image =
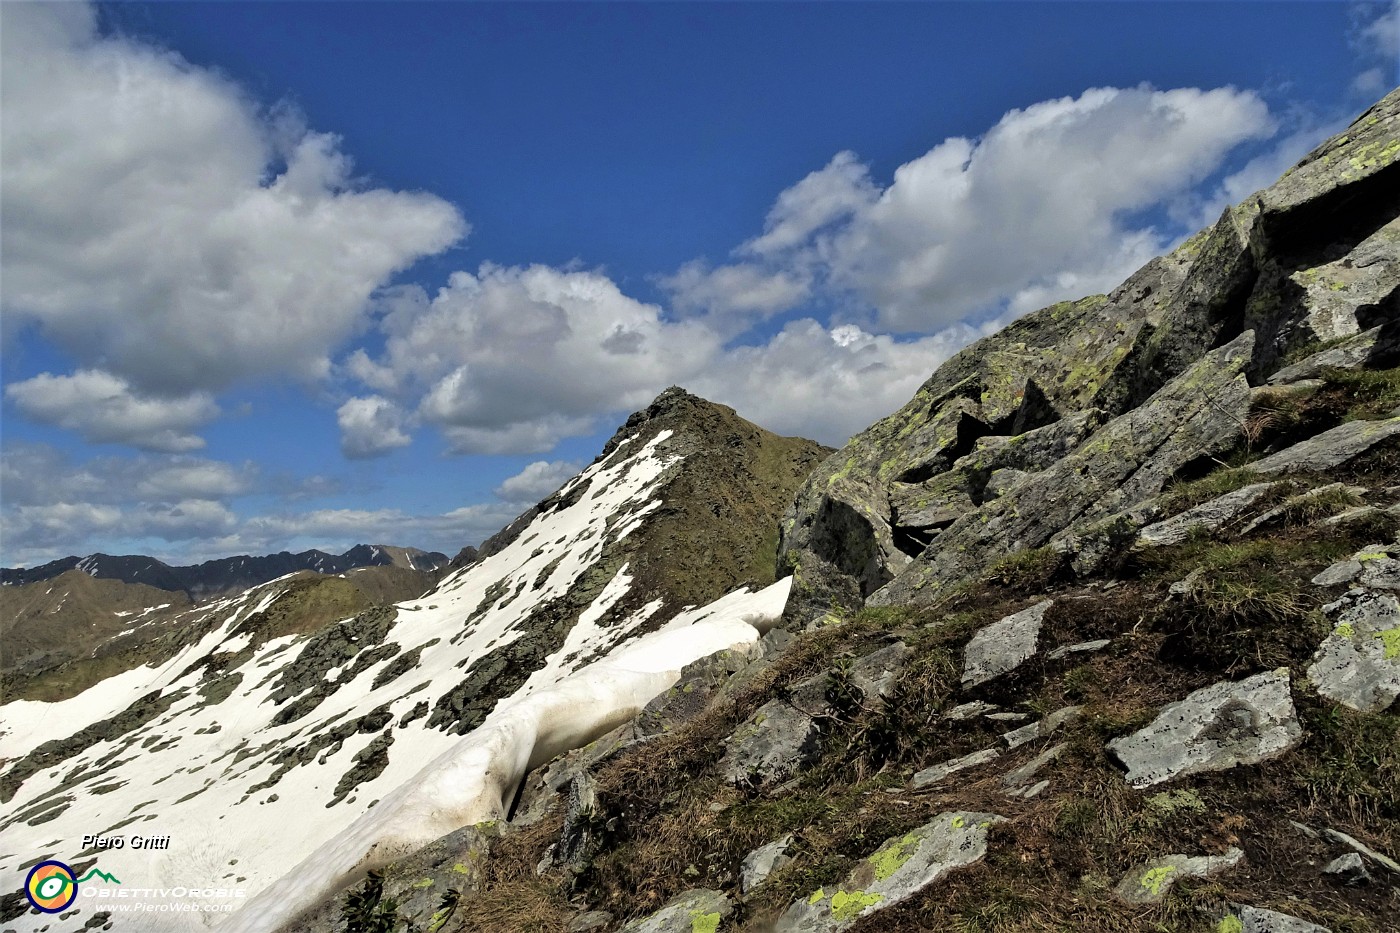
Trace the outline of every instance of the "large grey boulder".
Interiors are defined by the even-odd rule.
[[[818,720],[832,709],[825,695],[832,679],[830,673],[822,673],[800,682],[784,696],[767,702],[728,738],[726,753],[720,763],[720,771],[730,782],[771,786],[781,783],[813,760],[819,754],[821,732]],[[892,641],[855,659],[848,668],[849,681],[862,693],[864,702],[870,703],[887,691],[907,662],[912,651],[901,641]]]
[[[1151,724],[1136,733],[1109,742],[1106,749],[1127,768],[1126,780],[1135,787],[1146,787],[1187,774],[1228,769],[1238,765],[1256,763],[1276,756],[1296,746],[1303,738],[1291,697],[1289,674],[1286,668],[1253,676],[1238,682],[1223,682],[1195,691],[1182,700],[1164,707]]]
[[[1379,308],[1392,300],[1400,284],[1400,217],[1382,226],[1342,257],[1331,262],[1295,271],[1287,276],[1303,307],[1303,324],[1320,340],[1329,341],[1357,334],[1362,329],[1358,319],[1358,310]]]
[[[1125,874],[1114,890],[1117,897],[1130,904],[1145,904],[1160,903],[1174,884],[1185,878],[1209,878],[1239,865],[1244,859],[1244,851],[1232,847],[1220,856],[1190,856],[1173,854],[1138,865]]]
[[[1308,678],[1324,696],[1358,711],[1379,712],[1388,709],[1400,694],[1400,603],[1394,595],[1355,588],[1323,609],[1334,622],[1333,631],[1322,643],[1307,671]]]
[[[850,927],[860,918],[902,902],[952,871],[980,860],[986,854],[988,829],[1003,818],[995,814],[971,812],[946,812],[905,835],[887,840],[876,852],[861,862],[837,887],[824,887],[793,903],[778,921],[774,933],[831,933]]]
[[[1050,600],[1044,600],[988,626],[975,633],[965,648],[963,673],[961,679],[963,687],[975,686],[1013,670],[1035,654],[1045,613],[1054,603]]]
[[[635,920],[623,926],[618,933],[717,933],[725,919],[733,913],[733,905],[729,898],[721,892],[705,889],[692,889],[679,895],[664,907],[648,917]]]
[[[1400,435],[1400,416],[1378,421],[1355,421],[1347,422],[1269,456],[1245,465],[1248,470],[1263,474],[1308,472],[1326,472],[1350,462],[1384,441]]]

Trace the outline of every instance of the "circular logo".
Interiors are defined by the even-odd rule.
[[[28,902],[41,912],[58,913],[68,908],[77,897],[77,882],[71,867],[59,861],[45,861],[33,866],[26,879],[25,891]]]

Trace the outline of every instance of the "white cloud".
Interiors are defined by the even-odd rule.
[[[222,500],[254,491],[259,471],[252,462],[237,464],[189,456],[98,457],[79,465],[72,464],[67,456],[49,445],[19,442],[7,444],[0,456],[0,487],[5,505],[39,505],[60,501],[102,504],[146,503],[170,504],[189,499]]]
[[[870,179],[868,170],[853,152],[843,151],[836,155],[827,166],[810,174],[780,194],[766,218],[764,234],[747,242],[740,248],[740,252],[761,256],[783,251],[803,244],[817,231],[834,222],[846,219],[869,208],[879,198],[880,190]]]
[[[712,316],[707,323],[719,330],[745,330],[757,318],[767,317],[794,307],[810,294],[811,277],[800,269],[768,269],[752,263],[741,263],[711,267],[703,261],[695,260],[682,265],[674,275],[658,277],[658,283],[671,294],[672,306],[682,313],[704,312]],[[733,325],[723,324],[718,318],[733,317]]]
[[[557,490],[581,469],[579,463],[568,461],[536,461],[529,464],[518,473],[504,480],[495,490],[495,494],[504,501],[530,505],[542,500]]]
[[[139,395],[123,378],[97,370],[80,370],[71,376],[57,376],[47,373],[7,386],[4,394],[30,420],[75,431],[93,443],[120,443],[151,451],[182,452],[203,448],[204,440],[192,432],[214,419],[220,411],[210,394],[198,392],[172,399]]]
[[[411,443],[411,438],[403,429],[403,414],[392,402],[378,395],[352,398],[341,405],[336,415],[341,432],[342,452],[349,458],[360,459],[381,455]]]
[[[626,296],[602,273],[537,266],[508,268],[486,264],[474,275],[459,271],[431,300],[421,289],[400,289],[390,296],[383,325],[387,335],[384,357],[359,369],[390,374],[380,384],[399,384],[402,404],[417,404],[417,417],[440,428],[455,450],[462,453],[529,453],[547,450],[564,437],[588,433],[601,413],[641,407],[666,385],[705,366],[721,346],[721,337],[697,321],[665,322],[658,307]]]
[[[153,537],[172,542],[206,538],[228,533],[237,526],[237,518],[227,506],[214,501],[191,499],[168,505],[153,505],[130,511],[124,516],[123,531],[126,536],[136,538]]]
[[[1393,70],[1400,57],[1400,2],[1393,1],[1384,6],[1378,16],[1362,29],[1362,40],[1374,54],[1391,63]]]
[[[131,39],[98,35],[92,8],[70,4],[15,4],[1,6],[0,102],[5,110],[2,213],[4,217],[1,304],[10,321],[31,321],[88,368],[100,368],[138,393],[166,397],[216,391],[243,380],[272,375],[315,378],[327,373],[329,354],[368,323],[366,304],[377,287],[424,255],[440,252],[466,234],[467,227],[456,208],[432,195],[367,187],[352,178],[350,162],[332,135],[308,131],[284,110],[262,111],[238,86],[171,53]]]
[[[688,388],[704,397],[733,406],[744,417],[778,433],[813,438],[829,445],[839,445],[852,435],[905,404],[938,365],[971,340],[995,328],[956,327],[919,340],[900,342],[889,336],[871,334],[851,324],[829,329],[812,319],[790,322],[765,345],[734,348],[688,384]]]
[[[1116,284],[1111,278],[1166,246],[1163,234],[1125,227],[1124,215],[1177,198],[1216,169],[1229,151],[1244,141],[1269,137],[1276,128],[1265,104],[1255,93],[1228,88],[1157,91],[1145,86],[1127,89],[1103,88],[1010,111],[980,139],[951,138],[897,169],[889,187],[876,189],[848,152],[778,196],[764,234],[744,247],[777,263],[822,270],[828,287],[849,291],[875,308],[881,327],[927,334],[1022,294],[1060,298],[1081,296],[1075,290],[1086,282]]]

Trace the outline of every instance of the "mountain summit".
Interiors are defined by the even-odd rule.
[[[628,717],[675,679],[675,667],[760,633],[748,620],[780,615],[786,584],[774,586],[778,517],[801,482],[829,451],[810,441],[776,436],[737,417],[733,411],[672,388],[621,427],[595,462],[482,546],[474,556],[422,598],[314,623],[297,579],[275,581],[200,605],[180,649],[162,651],[155,665],[131,667],[65,702],[61,727],[45,714],[46,702],[18,701],[5,705],[0,799],[7,803],[0,825],[15,855],[0,854],[0,871],[15,872],[35,854],[88,862],[97,850],[72,845],[84,835],[133,833],[152,794],[150,775],[160,775],[160,831],[184,842],[178,850],[103,852],[101,866],[131,884],[167,886],[197,865],[219,886],[255,893],[308,857],[327,882],[456,827],[442,819],[502,817],[526,759],[551,756]],[[413,812],[416,796],[394,797],[394,789],[432,785],[443,767],[457,776],[435,805],[440,815],[416,828],[407,814],[391,831],[367,822],[378,856],[346,840],[329,846],[338,856],[315,855],[341,829],[370,813]],[[295,913],[298,898],[276,894],[237,915],[256,930]],[[180,928],[179,917],[156,917],[149,928]],[[299,890],[316,894],[302,871]],[[524,718],[536,706],[553,712]]]

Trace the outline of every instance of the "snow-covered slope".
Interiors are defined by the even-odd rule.
[[[692,409],[733,414],[685,396],[684,413],[669,403],[629,422],[601,458],[515,524],[473,563],[454,572],[424,598],[362,613],[307,634],[283,634],[269,621],[292,581],[275,581],[204,607],[223,621],[161,666],[130,669],[60,703],[13,702],[0,707],[0,884],[6,892],[0,929],[39,930],[52,921],[17,900],[30,865],[57,858],[84,874],[91,865],[121,881],[80,883],[78,926],[97,910],[111,910],[118,930],[262,929],[343,876],[469,822],[500,815],[525,769],[628,718],[692,659],[758,636],[764,619],[780,615],[788,586],[759,578],[700,585],[693,572],[677,574],[677,587],[665,583],[667,517],[691,508],[674,497],[702,480],[687,471],[713,468],[713,439],[697,428]],[[763,433],[769,454],[781,442],[791,446],[766,520],[776,527],[777,511],[821,449]],[[99,848],[84,836],[125,837],[123,848]],[[137,848],[137,837],[169,837],[168,848]],[[741,481],[724,495],[742,500],[748,487]],[[750,537],[768,534],[760,522]]]

